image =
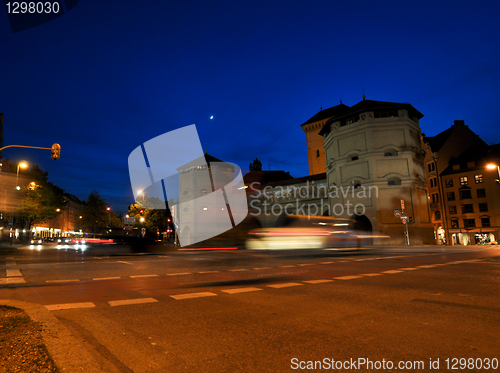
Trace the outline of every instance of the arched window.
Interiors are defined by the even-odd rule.
[[[361,186],[361,182],[358,180],[354,180],[352,183],[354,189],[360,188]]]
[[[316,157],[319,157],[320,156],[320,152],[318,149],[316,152]]]
[[[389,179],[388,178],[387,185],[401,185],[401,179],[400,179],[396,177],[393,177]]]
[[[397,156],[398,154],[397,150],[393,149],[389,149],[384,152],[384,156]]]

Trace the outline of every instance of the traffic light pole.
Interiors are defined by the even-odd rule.
[[[10,145],[0,148],[0,152],[4,150],[5,149],[13,147],[24,148],[36,149],[51,150],[52,152],[52,158],[56,160],[59,159],[60,155],[61,146],[59,144],[55,143],[56,144],[53,144],[51,148],[41,147],[28,146],[18,145]]]

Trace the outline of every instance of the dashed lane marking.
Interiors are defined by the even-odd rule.
[[[332,264],[335,262],[320,262],[320,264]]]
[[[240,269],[232,269],[228,271],[237,272],[244,271],[248,271],[248,269],[242,268]]]
[[[0,284],[11,284],[26,283],[26,282],[23,277],[12,277],[10,278],[0,278]]]
[[[311,284],[317,284],[322,283],[333,282],[333,280],[327,279],[318,279],[316,280],[304,280],[303,282]]]
[[[213,296],[217,296],[217,294],[210,292],[201,292],[197,293],[190,293],[173,295],[169,296],[177,300],[189,299],[194,298],[206,297]]]
[[[417,268],[432,268],[436,266],[434,265],[421,265],[419,266],[415,267]]]
[[[117,263],[122,263],[132,265],[134,264],[129,262],[123,261],[117,261]]]
[[[401,273],[405,271],[397,270],[387,270],[389,271],[384,271],[381,273],[392,274]]]
[[[203,274],[216,273],[220,273],[220,271],[214,270],[212,271],[201,271],[197,273]]]
[[[101,278],[93,278],[93,280],[98,281],[104,280],[108,280],[121,279],[121,277],[105,277]]]
[[[350,275],[346,276],[334,277],[334,279],[339,280],[346,280],[355,279],[363,277],[364,276],[358,275]]]
[[[221,290],[221,291],[229,294],[233,294],[249,292],[258,291],[262,290],[264,289],[253,287],[247,287],[245,288],[240,288]]]
[[[6,269],[6,276],[9,277],[22,277],[22,275],[19,269]]]
[[[79,303],[70,303],[64,304],[46,305],[45,307],[49,310],[53,311],[56,310],[74,309],[83,308],[91,308],[95,307],[95,304],[91,302],[83,302]]]
[[[400,268],[400,270],[408,271],[417,270],[418,268],[411,267],[411,268],[409,267],[407,268]]]
[[[381,273],[370,273],[366,274],[363,274],[363,276],[370,277],[376,276],[380,276],[384,274]]]
[[[152,277],[156,277],[159,275],[155,274],[150,274],[148,275],[139,275],[129,276],[132,278],[143,278]]]
[[[118,306],[136,304],[154,303],[159,301],[158,300],[154,298],[138,298],[136,299],[116,300],[112,301],[108,301],[108,303],[111,307]]]
[[[272,269],[272,267],[259,267],[257,268],[252,268],[255,270],[261,270],[268,269]]]
[[[282,284],[278,284],[268,285],[268,287],[276,288],[280,288],[291,287],[295,286],[304,285],[300,283],[280,283]]]
[[[291,268],[296,266],[294,265],[287,265],[283,266],[278,267],[280,268]]]
[[[298,266],[304,266],[315,265],[315,263],[306,263],[302,264],[298,264]]]
[[[78,282],[81,280],[77,279],[64,279],[60,280],[46,280],[47,283],[56,283],[73,282]]]
[[[189,275],[193,273],[185,272],[184,272],[182,273],[169,273],[166,275],[171,276],[185,275]]]

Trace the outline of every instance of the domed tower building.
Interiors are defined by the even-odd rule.
[[[367,100],[363,96],[363,100],[327,121],[319,132],[323,139],[325,154],[327,183],[329,187],[330,215],[345,218],[355,218],[358,229],[372,233],[374,244],[431,244],[435,242],[429,214],[429,205],[424,166],[424,155],[421,143],[421,133],[419,122],[423,115],[410,104]]]

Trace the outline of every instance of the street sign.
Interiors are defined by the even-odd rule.
[[[403,224],[407,224],[407,219],[403,218],[402,217],[402,222]]]
[[[401,209],[404,210],[404,201],[405,200],[401,199]]]
[[[402,212],[402,211],[398,209],[394,209],[396,210],[393,210],[394,214],[396,217],[400,217]]]

